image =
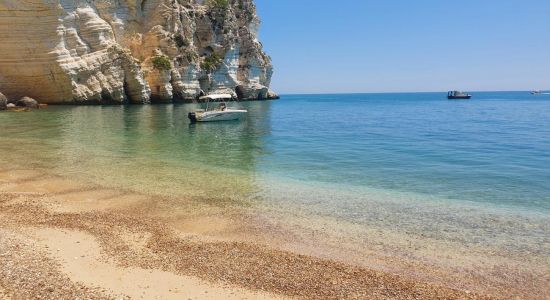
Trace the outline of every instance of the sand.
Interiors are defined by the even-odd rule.
[[[362,299],[491,299],[497,296],[463,290],[338,261],[285,251],[252,242],[240,242],[212,238],[207,232],[220,231],[233,222],[220,216],[191,217],[186,221],[175,224],[150,212],[151,196],[86,184],[32,170],[0,170],[0,276],[0,299],[72,299],[76,298],[97,299]]]
[[[92,235],[77,231],[53,229],[38,229],[32,231],[39,243],[48,249],[53,249],[53,258],[61,263],[61,271],[73,281],[82,283],[86,286],[97,286],[107,289],[112,293],[120,295],[126,295],[135,299],[181,299],[186,297],[193,299],[277,299],[277,297],[230,287],[219,287],[189,276],[184,276],[159,270],[134,267],[122,267],[111,261],[103,261],[101,255],[101,247]]]

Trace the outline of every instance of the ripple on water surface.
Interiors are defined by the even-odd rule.
[[[6,164],[47,169],[54,173],[81,178],[106,185],[166,196],[216,200],[273,211],[274,207],[290,215],[299,213],[303,216],[334,219],[339,222],[419,234],[434,238],[465,243],[503,246],[511,252],[527,249],[531,252],[547,251],[548,239],[544,236],[550,208],[550,96],[519,93],[477,93],[472,101],[446,101],[443,94],[296,95],[283,97],[280,101],[243,103],[250,111],[248,119],[242,122],[190,125],[185,115],[198,105],[166,105],[113,107],[54,107],[30,113],[1,113],[0,120],[3,126],[0,138],[1,161]]]

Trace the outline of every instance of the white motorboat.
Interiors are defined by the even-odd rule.
[[[206,104],[206,108],[189,113],[188,116],[192,123],[201,122],[229,121],[234,120],[238,120],[243,118],[247,115],[248,111],[243,109],[239,109],[229,108],[226,103],[226,101],[233,99],[233,96],[229,94],[214,94],[202,97],[201,96],[200,100],[204,100]],[[218,102],[218,105],[212,105],[211,102]]]

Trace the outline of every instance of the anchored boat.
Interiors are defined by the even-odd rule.
[[[471,99],[472,97],[472,95],[464,93],[465,92],[455,91],[449,91],[447,97],[447,98],[451,100],[456,99]]]
[[[234,120],[238,120],[243,118],[247,115],[248,111],[243,109],[239,109],[229,108],[227,105],[227,101],[231,101],[233,98],[233,96],[229,94],[212,94],[210,95],[201,97],[200,100],[205,101],[206,108],[198,110],[189,113],[188,116],[192,123],[201,122],[229,121]],[[216,104],[212,104],[213,101]]]

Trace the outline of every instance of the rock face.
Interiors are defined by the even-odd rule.
[[[6,110],[7,108],[8,101],[6,97],[1,93],[0,94],[0,110]]]
[[[101,103],[147,103],[152,102],[192,101],[204,93],[231,93],[242,99],[258,99],[275,98],[276,94],[269,90],[272,68],[270,59],[263,51],[258,38],[259,21],[253,0],[15,0],[0,0],[0,88],[9,98],[16,99],[27,95],[46,103],[96,104]]]

